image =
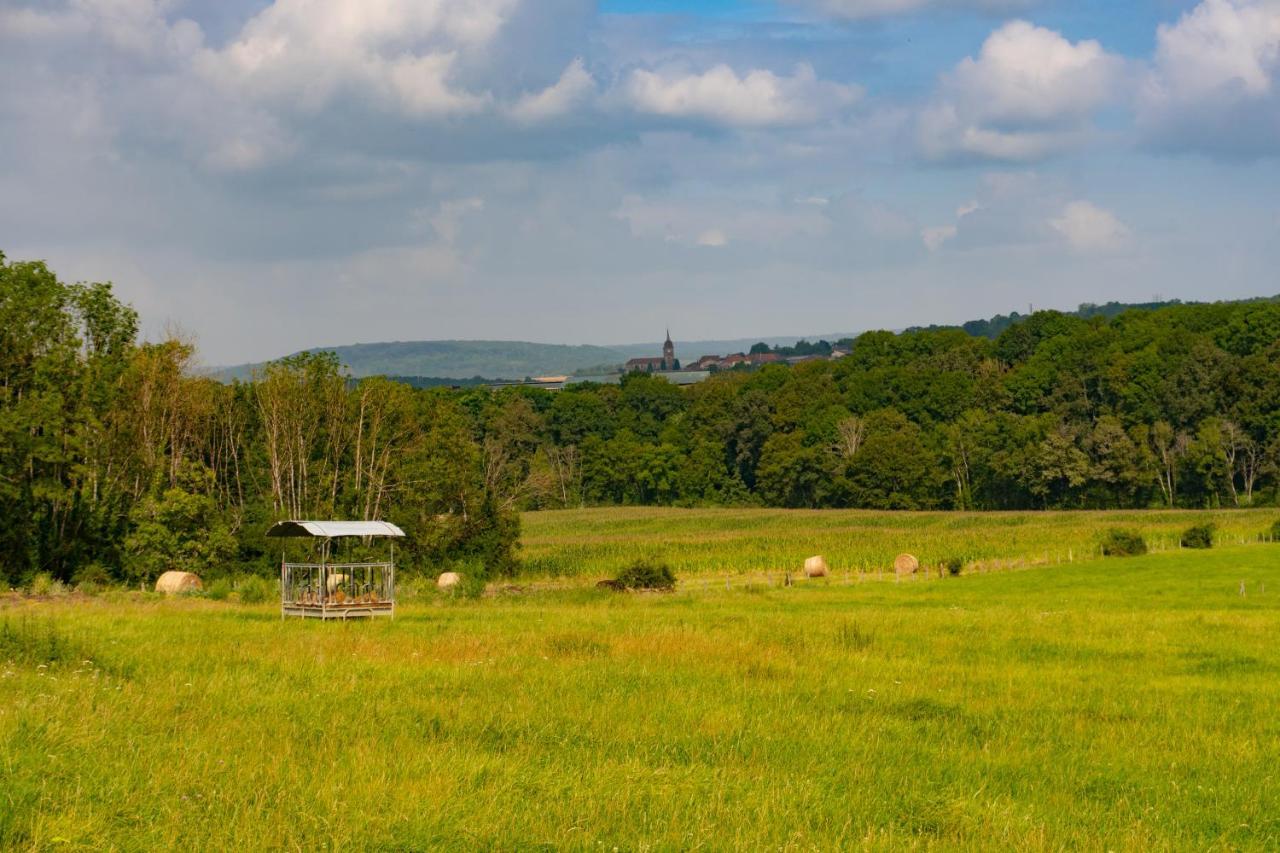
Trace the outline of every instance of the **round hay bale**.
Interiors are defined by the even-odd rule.
[[[823,556],[818,555],[806,559],[804,565],[804,572],[806,577],[813,578],[827,577],[829,573],[829,567]]]
[[[438,588],[443,590],[452,588],[460,585],[462,581],[461,575],[455,572],[445,572],[440,575],[437,581]]]
[[[193,573],[177,571],[167,571],[158,578],[154,591],[171,595],[194,591],[203,590],[203,585],[199,576]]]
[[[344,584],[350,579],[346,574],[327,574],[326,586],[328,593],[333,594]]]
[[[918,559],[910,554],[904,553],[897,556],[894,561],[894,570],[897,575],[908,575],[913,574],[919,570],[920,564]]]

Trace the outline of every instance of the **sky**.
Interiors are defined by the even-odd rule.
[[[208,365],[261,360],[312,347],[391,340],[500,339],[603,344],[659,340],[669,326],[675,340],[811,334],[962,321],[1030,307],[1072,308],[1081,302],[1227,299],[1280,293],[1280,0],[272,0],[0,0],[0,248],[10,261],[44,259],[65,280],[110,281],[140,312],[147,337],[178,331],[195,338]]]

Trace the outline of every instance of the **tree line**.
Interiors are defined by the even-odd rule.
[[[865,333],[852,341],[846,357],[723,373],[688,388],[636,373],[615,384],[581,384],[556,392],[526,388],[415,388],[383,377],[351,380],[332,353],[303,354],[267,364],[249,381],[225,384],[194,371],[194,348],[185,341],[139,342],[137,315],[103,284],[66,284],[42,263],[10,263],[0,257],[0,576],[14,584],[43,571],[65,581],[87,576],[145,582],[164,569],[271,573],[278,558],[261,534],[279,518],[331,517],[391,520],[410,533],[404,562],[423,571],[465,564],[475,573],[510,573],[517,569],[518,511],[599,505],[715,505],[979,510],[1240,506],[1276,503],[1280,474],[1280,304],[1271,302],[1183,305],[1084,317],[1041,310],[987,338],[952,329]]]
[[[194,348],[182,340],[138,342],[138,316],[103,284],[66,284],[42,263],[10,263],[0,254],[0,565],[0,579],[16,585],[41,572],[62,580],[149,582],[168,568],[206,574],[273,573],[281,552],[262,535],[272,522],[284,518],[389,519],[412,531],[400,558],[411,567],[469,564],[473,573],[514,571],[519,516],[487,486],[482,441],[461,401],[447,392],[419,391],[381,377],[351,383],[332,353],[306,354],[268,364],[253,381],[224,384],[193,370]]]

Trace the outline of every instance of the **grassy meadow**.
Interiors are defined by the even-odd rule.
[[[428,597],[403,604],[394,622],[335,624],[281,622],[276,607],[120,593],[85,599],[5,599],[0,623],[0,848],[21,850],[122,849],[725,849],[942,848],[1042,850],[1274,849],[1280,845],[1280,642],[1280,545],[1255,544],[897,583],[806,582],[793,586],[684,584],[671,595],[619,595],[585,587],[455,601]],[[950,526],[929,516],[885,525],[942,535]],[[670,538],[684,560],[693,560],[689,528],[676,524]],[[530,524],[534,553],[565,516]],[[818,517],[801,517],[807,535],[821,528]],[[634,512],[641,527],[662,514]]]
[[[1240,544],[1270,538],[1272,525],[1280,518],[1277,510],[1038,512],[889,512],[856,510],[690,509],[624,507],[525,513],[522,518],[522,556],[530,576],[563,577],[613,575],[641,555],[667,561],[678,575],[759,575],[778,579],[787,570],[795,571],[809,555],[824,554],[837,576],[888,571],[896,555],[906,552],[916,555],[926,567],[937,567],[952,559],[962,560],[970,572],[1072,562],[1100,555],[1100,535],[1111,527],[1140,531],[1153,551],[1178,550],[1181,533],[1192,524],[1215,522],[1218,542]]]

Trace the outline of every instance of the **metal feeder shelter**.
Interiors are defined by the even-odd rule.
[[[402,538],[405,534],[396,525],[380,521],[280,521],[270,528],[266,535],[273,538],[308,538],[318,541],[319,563],[290,563],[283,555],[281,566],[281,598],[282,618],[292,616],[325,620],[382,617],[394,617],[395,593],[394,541],[390,543],[390,556],[388,562],[330,563],[336,539],[358,538],[367,543],[374,538]]]

